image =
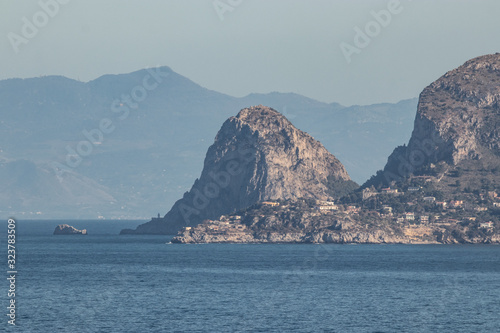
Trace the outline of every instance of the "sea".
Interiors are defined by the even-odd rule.
[[[98,221],[18,220],[16,224],[16,279],[15,283],[16,325],[7,324],[9,280],[1,284],[3,320],[0,331],[13,332],[438,332],[500,332],[500,245],[378,245],[300,244],[170,244],[170,236],[117,235],[122,228],[132,228],[145,221],[102,220]],[[89,235],[56,236],[51,233],[61,222],[88,230]],[[4,274],[7,278],[7,220],[0,232]]]

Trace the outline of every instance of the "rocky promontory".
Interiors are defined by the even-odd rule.
[[[79,230],[74,227],[67,224],[61,224],[56,227],[53,233],[55,235],[87,235],[87,230],[85,229]]]
[[[359,189],[351,192],[335,201],[316,199],[283,200],[276,195],[272,201],[260,201],[259,205],[241,210],[237,213],[207,219],[197,226],[185,228],[171,241],[179,243],[373,243],[412,243],[427,244],[431,243],[454,244],[500,243],[500,53],[471,59],[461,66],[447,73],[424,89],[420,96],[413,131],[408,145],[397,147],[388,159],[387,165]],[[291,178],[288,186],[294,186]],[[284,140],[280,145],[286,145]]]
[[[190,191],[185,193],[182,199],[178,200],[171,209],[163,218],[155,219],[132,230],[123,230],[121,234],[175,234],[184,227],[194,227],[206,219],[215,219],[224,214],[228,214],[248,207],[260,201],[267,200],[307,198],[325,200],[339,197],[358,187],[350,178],[344,167],[336,157],[327,151],[323,145],[308,134],[296,128],[290,121],[277,111],[271,108],[260,105],[241,110],[237,115],[226,120],[217,135],[213,144],[208,150],[200,178],[196,179]]]
[[[395,149],[389,158],[384,170],[371,180],[368,185],[384,184],[388,186],[391,182],[404,180],[414,175],[439,175],[443,184],[447,185],[451,174],[453,182],[460,181],[459,192],[466,187],[472,190],[481,189],[486,180],[491,188],[500,187],[500,178],[496,173],[500,168],[500,52],[471,59],[461,66],[448,72],[423,90],[420,96],[412,134],[408,144]],[[485,178],[484,182],[479,178]]]
[[[195,227],[185,227],[170,242],[175,243],[329,243],[346,244],[350,243],[361,244],[452,244],[465,243],[500,244],[500,234],[494,223],[467,223],[448,220],[425,222],[416,220],[413,213],[408,213],[406,218],[402,220],[395,214],[366,209],[347,204],[336,204],[332,202],[304,199],[258,203],[243,211],[229,215],[224,215],[215,220],[206,220]]]
[[[266,201],[255,205],[245,210],[235,214],[222,216],[216,220],[206,220],[194,228],[188,227],[179,232],[177,236],[172,239],[172,243],[408,243],[412,241],[401,228],[394,228],[388,220],[382,219],[375,223],[368,222],[360,223],[360,209],[350,206],[338,205],[331,201],[326,201],[307,199],[294,200]],[[414,242],[432,241],[431,236],[427,239],[423,238]]]

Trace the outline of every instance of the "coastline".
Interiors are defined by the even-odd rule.
[[[352,233],[348,232],[342,233],[287,233],[283,234],[273,233],[254,235],[247,233],[245,235],[225,234],[212,234],[188,230],[181,232],[170,240],[172,244],[208,244],[212,243],[225,244],[395,244],[418,245],[438,245],[471,244],[500,245],[500,236],[495,234],[484,238],[477,238],[465,240],[460,240],[448,237],[439,241],[438,235],[435,239],[419,239],[400,236],[393,236],[382,233]]]

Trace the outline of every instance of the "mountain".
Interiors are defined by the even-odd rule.
[[[420,96],[412,134],[408,144],[396,148],[389,158],[385,168],[364,185],[366,187],[372,185],[386,185],[415,176],[432,176],[437,179],[436,184],[439,190],[453,194],[460,193],[464,191],[495,190],[500,187],[500,142],[499,138],[500,124],[500,53],[473,58],[461,66],[447,73],[424,89]]]
[[[288,119],[272,108],[260,105],[241,110],[236,117],[231,117],[225,121],[218,133],[213,144],[208,150],[200,178],[196,180],[190,191],[185,193],[182,199],[178,200],[164,218],[158,218],[140,226],[135,230],[123,230],[123,234],[133,233],[146,234],[175,234],[184,227],[195,226],[207,219],[215,219],[222,215],[243,209],[263,200],[293,199],[306,198],[325,200],[334,197],[339,197],[357,188],[356,184],[352,181],[342,164],[320,143],[308,134],[296,128]]]
[[[44,164],[36,164],[28,160],[19,159],[19,160],[0,162],[0,187],[9,190],[0,193],[0,201],[6,214],[13,207],[29,207],[38,208],[42,210],[48,199],[53,200],[51,207],[62,210],[71,207],[75,209],[75,215],[77,215],[79,210],[85,210],[91,208],[104,209],[106,205],[112,204],[116,204],[116,200],[108,193],[108,189],[98,183],[94,180],[77,173],[69,171],[60,176],[54,171],[50,165]],[[41,216],[41,211],[33,210],[34,216]],[[71,188],[66,185],[71,183]]]
[[[156,212],[164,212],[191,186],[192,182],[200,173],[204,155],[223,121],[239,110],[249,105],[265,104],[281,112],[297,126],[322,142],[325,147],[342,161],[355,181],[362,182],[385,164],[385,158],[392,149],[408,139],[416,107],[416,99],[384,104],[345,107],[335,103],[324,103],[291,93],[252,94],[237,98],[204,88],[167,67],[158,67],[117,75],[106,75],[85,83],[59,76],[49,76],[25,79],[0,80],[0,183],[4,189],[0,204],[2,214],[26,218],[145,218]]]
[[[310,200],[280,200],[274,205],[259,203],[245,209],[214,219],[207,220],[193,228],[184,228],[172,239],[173,243],[339,243],[496,244],[500,242],[500,53],[473,58],[456,69],[450,71],[424,89],[420,96],[412,134],[408,144],[396,148],[390,156],[384,169],[380,171],[361,187],[336,201],[327,203]]]
[[[384,166],[387,160],[386,158],[395,147],[405,142],[409,139],[413,125],[418,99],[403,100],[397,103],[383,103],[363,106],[357,105],[346,107],[336,103],[327,104],[318,102],[295,94],[275,93],[266,94],[252,94],[244,98],[246,105],[267,105],[281,112],[299,128],[309,133],[319,141],[343,163],[350,175],[356,182],[363,183],[376,171]]]

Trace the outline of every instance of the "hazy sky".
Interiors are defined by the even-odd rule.
[[[146,67],[165,65],[207,88],[236,96],[242,96],[254,92],[294,92],[326,102],[338,102],[345,105],[396,101],[417,96],[424,87],[446,72],[479,55],[500,52],[500,0],[481,1],[407,0],[359,1],[311,0],[148,0],[59,0],[58,9],[54,5],[55,0],[28,1],[0,0],[0,50],[1,58],[0,79],[46,75],[61,75],[87,82],[107,73],[127,73]]]

